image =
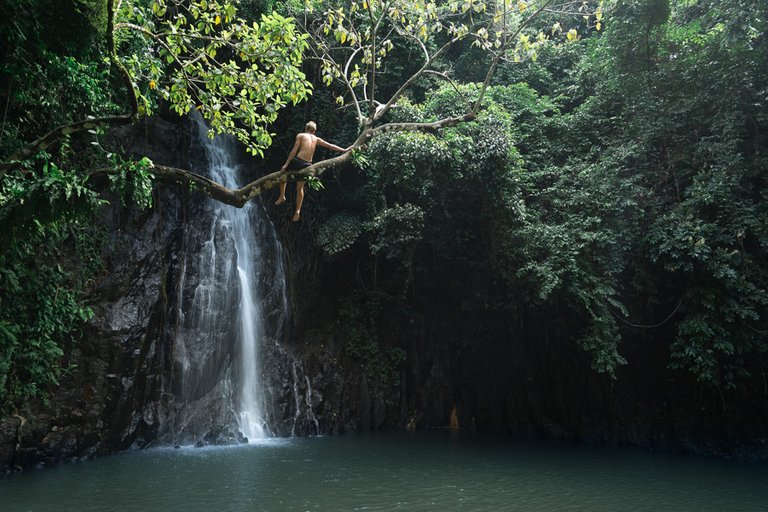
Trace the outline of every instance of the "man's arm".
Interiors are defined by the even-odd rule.
[[[295,143],[290,153],[289,154],[285,163],[281,168],[281,171],[285,172],[287,168],[292,159],[295,157],[299,150],[301,145],[301,134],[297,134]]]
[[[334,144],[327,142],[322,139],[318,137],[317,140],[318,145],[338,152],[342,152],[342,153],[347,151],[351,148],[342,148]]]

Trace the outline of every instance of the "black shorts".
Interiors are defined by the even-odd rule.
[[[289,164],[287,170],[293,171],[294,170],[300,170],[308,167],[312,165],[312,162],[306,161],[297,157],[294,157]]]

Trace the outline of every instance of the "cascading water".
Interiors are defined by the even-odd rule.
[[[272,226],[259,202],[250,202],[240,209],[207,199],[199,210],[192,213],[185,243],[186,248],[179,285],[179,323],[176,330],[176,353],[175,412],[172,426],[174,442],[179,444],[203,440],[216,443],[243,440],[237,431],[250,441],[270,435],[268,406],[262,376],[262,346],[269,328],[272,340],[276,340],[287,313],[286,287],[279,244]],[[193,121],[196,134],[205,154],[197,171],[230,188],[242,185],[241,168],[236,162],[237,149],[232,138],[220,136],[211,139],[207,136],[208,128],[198,115]]]

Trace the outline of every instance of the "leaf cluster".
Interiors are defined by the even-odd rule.
[[[262,15],[259,21],[249,22],[238,16],[235,2],[215,0],[184,1],[178,0],[153,0],[146,5],[125,1],[117,14],[115,29],[119,40],[118,55],[124,54],[132,77],[136,84],[141,114],[149,116],[159,100],[167,102],[172,110],[182,115],[198,109],[211,126],[211,133],[228,133],[234,135],[255,155],[263,155],[263,149],[271,144],[270,123],[274,122],[279,111],[289,104],[296,104],[306,99],[311,87],[300,67],[307,37],[297,33],[293,20],[274,13]]]

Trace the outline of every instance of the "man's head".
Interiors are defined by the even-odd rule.
[[[305,126],[305,131],[312,134],[316,132],[317,126],[315,122],[313,121],[309,121]]]

